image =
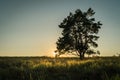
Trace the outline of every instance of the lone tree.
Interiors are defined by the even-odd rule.
[[[59,55],[67,53],[69,54],[70,53],[74,54],[80,57],[80,59],[83,59],[84,58],[84,54],[90,52],[96,53],[89,47],[93,46],[94,48],[98,47],[98,44],[95,42],[98,40],[99,36],[97,36],[97,35],[102,24],[99,22],[101,21],[95,22],[95,18],[91,17],[96,13],[90,8],[86,11],[88,12],[83,12],[79,9],[76,10],[74,14],[70,12],[68,16],[63,20],[59,26],[59,28],[62,28],[63,29],[62,33],[62,37],[59,37],[58,41],[56,42],[57,46],[57,50],[54,52],[58,52],[59,54]]]

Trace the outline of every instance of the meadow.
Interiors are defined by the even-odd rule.
[[[0,80],[120,80],[120,57],[105,57],[91,58],[87,58],[83,60],[81,60],[78,58],[58,58],[42,57],[0,57]]]

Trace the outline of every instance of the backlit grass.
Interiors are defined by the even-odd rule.
[[[83,60],[79,60],[78,58],[58,58],[58,59],[46,57],[0,57],[0,80],[120,80],[120,58],[118,57],[109,57],[95,58],[91,58]]]

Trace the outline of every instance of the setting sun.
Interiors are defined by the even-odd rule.
[[[58,53],[54,51],[53,54],[54,57],[56,57]]]
[[[58,53],[54,52],[53,51],[53,55],[56,55]]]

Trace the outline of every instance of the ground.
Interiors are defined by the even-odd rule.
[[[78,58],[58,58],[42,57],[0,57],[0,80],[120,80],[120,57],[106,57],[88,58],[83,59],[85,60],[81,60]]]

